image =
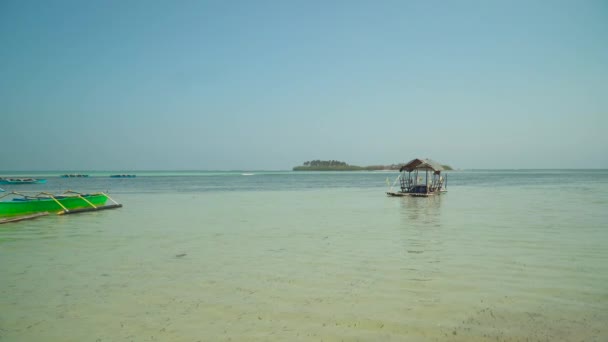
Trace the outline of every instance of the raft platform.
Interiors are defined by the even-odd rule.
[[[414,193],[394,192],[386,192],[387,195],[394,197],[429,197],[435,195],[435,193]]]

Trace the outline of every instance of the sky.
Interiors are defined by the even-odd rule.
[[[287,170],[310,159],[334,159],[357,165],[402,163],[417,157],[430,158],[459,169],[580,168],[608,168],[608,1],[370,1],[363,0],[213,1],[64,1],[0,0],[0,170]]]

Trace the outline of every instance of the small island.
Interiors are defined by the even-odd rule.
[[[294,167],[293,170],[296,171],[360,171],[365,169],[363,167],[348,164],[344,162],[335,160],[329,160],[325,161],[321,160],[305,161],[303,165]]]
[[[365,166],[361,166],[351,165],[343,161],[331,160],[314,160],[305,162],[300,166],[293,167],[293,171],[376,171],[399,170],[404,164],[377,165]],[[447,171],[454,170],[448,165],[441,165]]]

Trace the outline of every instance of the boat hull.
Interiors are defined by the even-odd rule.
[[[0,184],[43,184],[47,182],[46,179],[25,179],[13,178],[11,179],[0,179]]]
[[[56,202],[55,200],[48,198],[38,198],[14,201],[0,202],[0,217],[11,217],[36,213],[43,212],[56,213],[63,212],[64,208],[59,205],[57,201],[62,205],[69,210],[85,208],[92,208],[88,202],[92,203],[96,207],[105,205],[108,198],[103,194],[93,194],[89,195],[84,195],[81,197],[73,196],[58,198]]]

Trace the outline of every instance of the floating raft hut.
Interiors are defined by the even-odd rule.
[[[426,197],[447,192],[447,175],[440,173],[445,170],[441,164],[430,159],[419,159],[418,158],[410,161],[400,168],[400,174],[395,182],[399,181],[401,191],[394,192],[392,191],[387,192],[387,195],[397,197],[411,196],[418,197]],[[423,178],[421,173],[424,172],[425,176]]]

